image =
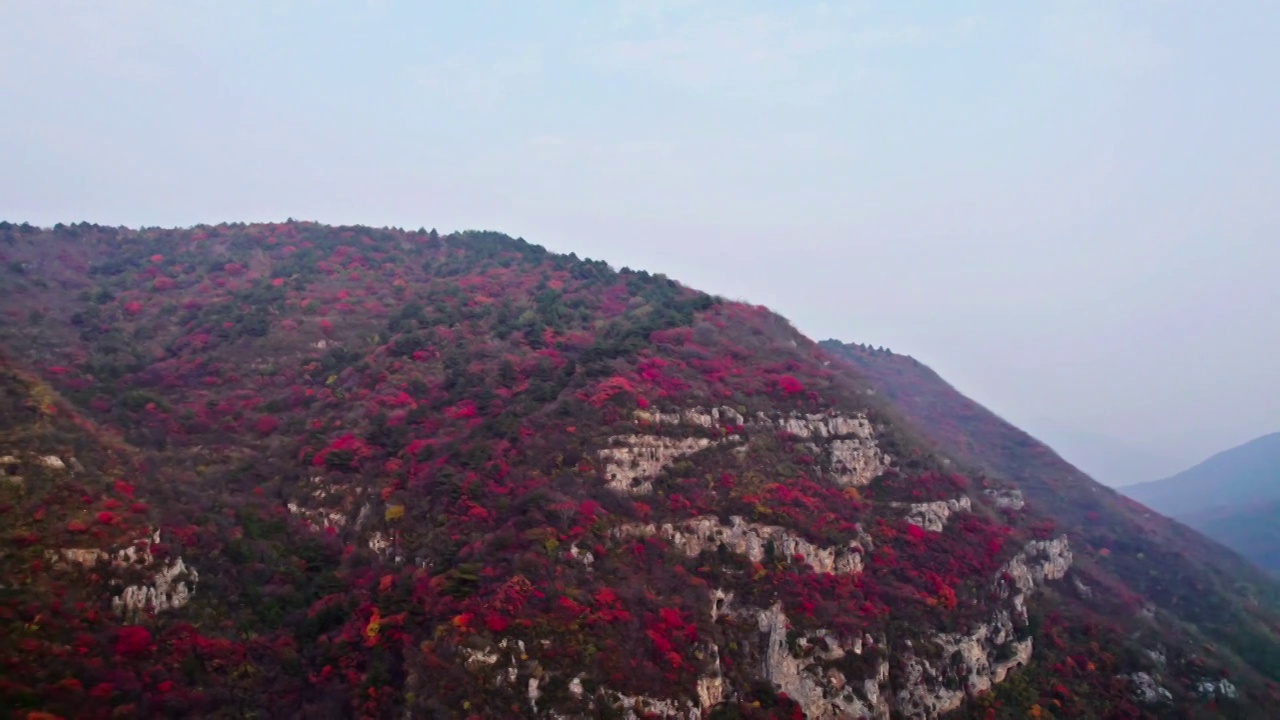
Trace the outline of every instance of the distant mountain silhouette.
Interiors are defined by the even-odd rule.
[[[1258,438],[1235,448],[1222,452],[1187,470],[1166,479],[1123,488],[1124,493],[1162,513],[1181,520],[1238,551],[1264,568],[1280,571],[1280,432]]]

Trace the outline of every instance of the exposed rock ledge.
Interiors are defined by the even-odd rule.
[[[809,652],[808,638],[802,638],[802,656],[793,655],[788,648],[787,637],[789,622],[779,603],[768,609],[759,611],[757,618],[760,631],[766,636],[763,673],[766,679],[798,703],[810,720],[837,720],[844,717],[888,719],[890,712],[886,691],[889,678],[889,663],[881,660],[876,675],[859,683],[849,681],[838,669],[824,669],[819,661],[837,659],[847,652],[862,653],[861,638],[854,644],[842,645],[827,636],[822,637],[823,643],[816,652]]]
[[[940,658],[931,660],[916,654],[909,641],[894,656],[882,637],[878,642],[869,636],[841,638],[822,630],[806,632],[789,642],[788,637],[793,631],[780,603],[765,609],[745,607],[730,610],[734,594],[717,589],[712,591],[712,620],[728,615],[755,621],[763,640],[761,674],[780,691],[797,701],[810,720],[842,720],[849,717],[888,720],[891,716],[919,720],[936,717],[959,707],[965,700],[1005,680],[1014,669],[1031,661],[1032,638],[1018,638],[1018,629],[1027,626],[1025,597],[1047,581],[1063,578],[1073,561],[1067,539],[1063,536],[1056,539],[1030,542],[996,574],[991,583],[1002,605],[994,610],[991,619],[966,633],[938,634],[923,640],[940,648]],[[729,694],[723,679],[718,647],[709,645],[710,672],[700,677],[694,690],[699,700],[626,696],[604,687],[588,697],[578,675],[569,680],[568,693],[583,711],[594,712],[606,707],[631,720],[644,716],[694,720]],[[495,684],[525,688],[530,709],[539,714],[540,685],[551,677],[519,640],[504,639],[485,651],[465,648],[466,667],[473,672],[494,672]],[[673,541],[678,532],[687,548],[706,541],[705,535],[737,528],[744,542],[763,544],[759,530],[787,532],[770,526],[754,526],[737,519],[727,528],[711,517],[689,521],[706,530],[689,532],[669,526]],[[848,655],[870,653],[875,671],[865,678],[847,678],[840,668],[840,661]],[[661,532],[655,525],[624,528],[623,533],[650,534]],[[541,711],[542,717],[570,718],[556,711]],[[540,640],[543,648],[552,641]]]
[[[636,410],[633,416],[639,421],[656,425],[694,425],[706,428],[718,427],[722,425],[735,426],[741,426],[744,422],[743,416],[731,408],[725,407],[718,407],[710,409],[695,408],[666,413],[654,411]]]
[[[634,695],[626,695],[605,686],[588,696],[581,680],[582,674],[574,676],[568,683],[569,694],[580,712],[565,715],[554,710],[539,711],[538,701],[542,696],[542,686],[556,675],[532,657],[535,646],[545,650],[553,643],[545,639],[529,648],[523,641],[503,638],[496,645],[486,649],[460,648],[465,658],[464,665],[470,672],[483,673],[493,672],[493,682],[498,687],[523,688],[531,711],[537,716],[560,720],[568,718],[595,717],[604,709],[609,716],[632,720],[654,717],[675,720],[698,720],[702,715],[700,708],[688,699],[662,698]],[[724,690],[720,674],[718,654],[714,645],[710,649],[714,658],[713,674],[699,680],[697,690],[704,710],[722,699]]]
[[[121,594],[112,599],[113,610],[130,622],[135,622],[146,615],[179,608],[188,603],[198,581],[198,574],[195,568],[187,565],[180,556],[163,564],[153,575],[150,583],[126,586]],[[55,565],[72,564],[91,569],[100,562],[109,562],[112,567],[118,569],[132,568],[150,570],[155,564],[155,557],[151,551],[152,546],[160,543],[160,532],[156,531],[153,535],[144,537],[135,543],[117,551],[113,554],[97,548],[64,548],[46,551],[46,558]]]
[[[608,488],[618,492],[632,494],[647,494],[652,492],[652,479],[678,459],[725,442],[735,442],[740,439],[733,435],[723,440],[714,440],[703,437],[675,438],[650,435],[627,435],[609,438],[611,443],[623,443],[622,446],[609,447],[600,450],[599,457],[606,462],[605,474]]]
[[[157,613],[182,607],[188,603],[198,580],[198,574],[195,569],[186,565],[180,556],[157,571],[150,584],[127,586],[122,594],[113,599],[112,604],[113,609],[130,621],[134,621],[148,613]]]
[[[185,564],[184,560],[179,556],[164,563],[153,575],[150,583],[132,585],[125,588],[121,594],[112,599],[113,610],[124,617],[128,622],[136,622],[146,615],[180,608],[186,605],[194,593],[199,577],[195,568]],[[151,550],[152,545],[160,543],[160,532],[156,531],[154,535],[117,552],[112,560],[115,567],[131,566],[139,568],[150,569],[156,562]],[[93,558],[67,559],[84,564],[87,559],[91,563],[106,557],[105,554]]]
[[[1009,606],[997,609],[990,620],[966,634],[939,634],[932,639],[942,649],[943,661],[938,667],[911,652],[906,659],[904,676],[898,684],[901,688],[895,699],[895,711],[903,718],[932,718],[958,708],[967,696],[973,696],[1004,680],[1012,670],[1031,661],[1033,638],[1018,639],[1016,629],[1027,626],[1026,596],[1046,582],[1064,577],[1073,560],[1066,535],[1054,539],[1031,541],[997,573],[993,583],[998,598],[1009,601]]]
[[[803,556],[805,564],[818,573],[846,574],[860,572],[863,568],[862,549],[856,541],[844,547],[820,547],[782,527],[748,522],[739,516],[732,516],[728,525],[723,525],[717,517],[707,515],[676,523],[622,526],[616,532],[621,536],[648,536],[657,535],[671,541],[676,548],[690,556],[694,556],[705,550],[715,551],[722,542],[729,551],[759,562],[765,559],[767,545],[772,542],[777,557],[790,559],[796,556]]]
[[[768,414],[758,411],[750,424],[757,427],[773,428],[804,439],[827,439],[850,436],[867,439],[874,439],[874,430],[868,418],[863,414],[819,413]],[[708,409],[698,407],[665,412],[650,410],[635,410],[633,417],[639,422],[655,425],[681,425],[711,428],[722,426],[737,427],[747,424],[746,417],[730,407],[721,406]]]
[[[1062,579],[1073,559],[1065,536],[1050,540],[1029,542],[993,579],[994,590],[1005,604],[994,611],[990,620],[965,633],[939,634],[925,640],[941,649],[941,663],[918,656],[908,644],[898,656],[899,670],[891,671],[891,658],[881,661],[875,674],[860,680],[846,678],[838,668],[824,664],[850,653],[864,653],[864,639],[840,641],[826,633],[810,633],[797,640],[795,654],[787,646],[789,624],[780,604],[753,612],[766,642],[763,673],[777,688],[800,703],[807,717],[816,720],[861,717],[885,720],[891,716],[916,719],[934,718],[959,707],[967,697],[974,696],[1005,680],[1012,671],[1030,661],[1034,644],[1030,637],[1018,639],[1018,628],[1027,626],[1025,597],[1048,580]],[[891,687],[901,688],[893,695]]]
[[[773,416],[758,412],[748,426],[753,429],[779,430],[799,438],[822,443],[825,447],[813,444],[814,453],[825,457],[833,481],[840,486],[864,486],[890,467],[892,458],[879,449],[871,422],[863,415],[793,413]],[[601,451],[600,456],[606,463],[605,475],[610,488],[620,492],[641,494],[651,492],[650,480],[677,459],[725,441],[706,438],[676,438],[647,434],[634,434],[610,438],[611,444],[623,443],[626,447],[611,447]],[[741,429],[747,420],[733,408],[716,407],[711,409],[695,408],[667,412],[636,410],[633,416],[638,423],[647,426],[683,426],[710,429]],[[733,435],[725,440],[736,441],[741,439]]]
[[[809,414],[793,413],[772,418],[763,413],[757,413],[757,419],[760,424],[771,425],[782,431],[804,439],[816,438],[823,439],[844,436],[855,436],[861,438],[874,438],[874,431],[870,422],[864,415],[824,414]]]
[[[945,527],[947,521],[952,514],[963,511],[972,511],[970,497],[964,496],[956,499],[904,505],[909,509],[905,520],[910,523],[932,532],[941,532]]]
[[[832,440],[830,446],[829,459],[834,480],[839,486],[865,486],[889,468],[891,458],[880,450],[874,438],[869,435],[865,437]]]
[[[1025,507],[1025,502],[1021,490],[1014,488],[989,488],[983,491],[997,508],[1003,509],[1020,510]]]
[[[1006,564],[997,576],[996,587],[1001,598],[1012,597],[1012,605],[1015,615],[1015,621],[1021,625],[1027,622],[1026,596],[1047,580],[1058,580],[1064,577],[1073,560],[1067,537],[1063,535],[1050,540],[1038,540],[1027,543],[1023,550]]]

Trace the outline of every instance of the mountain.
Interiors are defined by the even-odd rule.
[[[1157,511],[1178,519],[1231,547],[1261,566],[1272,571],[1280,570],[1280,432],[1258,438],[1232,449],[1222,452],[1187,470],[1166,479],[1123,488],[1125,494]]]
[[[1153,480],[1164,476],[1180,465],[1176,462],[1102,434],[1079,429],[1068,424],[1048,419],[1040,419],[1026,425],[1028,432],[1052,448],[1062,457],[1094,479],[1108,486],[1117,487]]]
[[[1280,677],[1280,586],[1228,550],[1094,483],[1032,439],[969,402],[911,359],[809,340],[767,309],[712,297],[656,275],[563,255],[496,233],[334,227],[295,222],[174,229],[0,225],[0,463],[5,466],[0,498],[0,703],[27,717],[425,717],[913,718],[1270,717]]]
[[[1273,433],[1253,440],[1215,455],[1189,469],[1162,480],[1139,484],[1124,488],[1125,494],[1164,514],[1176,517],[1187,517],[1219,510],[1280,500],[1280,433]]]
[[[1270,641],[1259,644],[1251,634],[1260,621],[1274,634],[1275,584],[1232,552],[1176,522],[1163,518],[1111,489],[1094,482],[1039,441],[962,395],[926,366],[911,357],[865,346],[828,341],[822,347],[857,370],[870,383],[870,391],[890,401],[944,457],[973,466],[997,477],[1016,483],[1030,504],[1050,509],[1062,530],[1072,539],[1077,561],[1072,570],[1113,592],[1123,593],[1143,604],[1140,612],[1181,631],[1230,648],[1232,652],[1258,668],[1274,667],[1278,657]],[[1274,682],[1275,670],[1263,670]]]

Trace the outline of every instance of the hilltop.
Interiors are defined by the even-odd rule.
[[[1280,677],[1280,589],[1232,553],[1088,480],[1033,441],[978,409],[910,359],[810,341],[768,309],[711,297],[661,276],[554,253],[499,233],[414,231],[292,223],[131,230],[82,224],[44,229],[0,223],[2,389],[12,408],[0,441],[11,480],[4,486],[0,659],[10,671],[0,686],[4,705],[67,716],[472,717],[1266,717]]]

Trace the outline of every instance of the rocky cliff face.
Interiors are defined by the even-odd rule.
[[[761,562],[773,556],[784,558],[796,558],[817,573],[849,574],[859,572],[863,569],[862,547],[857,540],[842,548],[817,546],[781,527],[746,522],[741,516],[732,516],[728,524],[722,524],[717,518],[703,516],[680,523],[671,523],[619,527],[619,536],[659,536],[670,541],[676,549],[690,556],[696,556],[704,552],[716,552],[722,549],[743,556],[754,562]]]
[[[638,410],[633,415],[639,425],[672,431],[686,428],[725,432],[734,429],[749,429],[753,432],[775,431],[808,441],[804,445],[825,460],[825,467],[814,468],[820,472],[826,471],[833,482],[846,486],[865,485],[890,467],[892,459],[877,446],[872,426],[865,416],[849,416],[838,414],[793,414],[772,416],[760,413],[748,423],[741,414],[728,406],[709,409],[695,408],[663,413]],[[722,444],[737,445],[743,440],[735,434],[719,437],[677,437],[654,434],[632,434],[609,438],[610,446],[601,450],[598,455],[606,464],[604,473],[610,490],[642,495],[652,492],[651,480],[677,460]]]
[[[936,718],[959,708],[966,699],[979,697],[1033,659],[1034,640],[1028,633],[1027,602],[1047,582],[1063,579],[1073,559],[1065,536],[1046,541],[1031,541],[990,580],[989,587],[999,603],[991,608],[990,616],[967,633],[925,634],[896,646],[870,634],[846,637],[822,628],[797,633],[780,602],[763,609],[735,603],[732,592],[713,590],[711,621],[741,620],[756,628],[755,642],[760,675],[800,705],[806,717],[816,720],[837,720],[843,718]],[[583,694],[580,678],[590,670],[583,667],[569,683],[572,695],[592,713],[605,706],[632,718],[638,710],[662,718],[694,718],[725,700],[729,692],[722,673],[720,646],[710,642],[702,653],[708,660],[706,673],[697,679],[693,700],[634,697],[603,688],[589,699]],[[536,709],[536,687],[551,676],[537,661],[527,661],[532,653],[519,641],[501,640],[493,649],[469,652],[468,666],[474,669],[493,668],[495,683],[528,686],[530,707]],[[872,669],[863,676],[848,676],[841,661],[856,656]],[[580,717],[547,710],[543,717]],[[655,533],[653,528],[629,528],[626,532]],[[744,537],[755,537],[756,528],[743,528]],[[828,568],[815,568],[815,572],[834,572]],[[750,556],[750,548],[736,550]]]
[[[47,559],[55,564],[72,563],[86,569],[93,570],[100,564],[120,574],[144,575],[147,581],[125,585],[111,600],[111,608],[128,622],[135,622],[158,613],[181,608],[189,602],[199,580],[198,572],[184,563],[181,557],[159,561],[151,552],[152,547],[162,541],[158,530],[153,535],[144,537],[113,553],[97,548],[63,548],[46,552]]]
[[[956,709],[969,697],[977,697],[1032,659],[1033,639],[1027,634],[1027,597],[1046,582],[1064,577],[1072,561],[1066,537],[1028,544],[990,583],[1002,602],[987,620],[967,634],[930,634],[896,648],[868,636],[842,640],[825,630],[811,631],[789,643],[790,622],[780,605],[754,611],[765,648],[764,675],[781,690],[801,704],[807,717],[818,719],[853,717],[882,718],[934,718]],[[861,678],[849,678],[833,664],[851,654],[861,656],[865,652],[875,657],[875,671]],[[942,660],[934,663],[914,653],[917,645]]]
[[[954,499],[908,504],[905,518],[908,523],[935,532],[941,532],[952,514],[962,511],[970,511],[972,506],[968,496]]]
[[[799,705],[806,717],[817,720],[845,718],[935,718],[958,709],[967,699],[979,697],[1033,659],[1034,639],[1029,635],[1028,600],[1044,583],[1064,578],[1073,560],[1066,536],[1029,542],[986,581],[986,590],[995,601],[984,618],[965,633],[929,633],[893,643],[865,632],[846,635],[824,628],[796,631],[781,601],[763,608],[736,601],[733,592],[717,588],[711,593],[710,620],[714,623],[736,622],[757,629],[748,640],[761,677]],[[725,444],[738,449],[730,454],[738,460],[760,435],[781,432],[803,442],[818,464],[825,457],[840,459],[827,467],[829,482],[838,487],[864,486],[889,468],[889,458],[877,446],[874,430],[866,418],[823,415],[756,416],[749,424],[730,408],[637,412],[633,416],[643,425],[671,433],[684,428],[735,433],[718,439],[650,434],[610,438],[613,446],[600,450],[609,489],[624,495],[653,494],[653,483],[678,459]],[[692,558],[734,554],[756,564],[787,558],[820,575],[858,575],[864,571],[864,554],[876,546],[872,536],[855,528],[855,539],[840,547],[819,545],[782,526],[750,522],[743,517],[703,515],[676,522],[621,525],[613,531],[615,538],[661,538],[674,550]],[[641,707],[653,717],[693,718],[732,697],[720,663],[725,649],[711,641],[698,653],[708,660],[692,691],[695,699],[630,697],[604,688],[589,703],[590,708],[610,707],[628,717]],[[919,503],[891,503],[908,523],[932,533],[943,533],[950,517],[975,510],[969,495]],[[1021,510],[1018,491],[998,487],[980,496],[1000,509]],[[496,650],[474,654],[470,663],[493,665],[507,646],[505,639]],[[849,675],[846,660],[854,657],[868,670],[861,675]],[[520,674],[514,661],[505,672],[508,682],[519,682]]]
[[[667,438],[650,435],[628,435],[609,438],[611,443],[620,444],[620,447],[611,447],[600,451],[600,458],[606,462],[605,473],[608,487],[612,490],[640,495],[652,493],[651,478],[655,477],[676,460],[724,442],[701,437],[683,438]]]

